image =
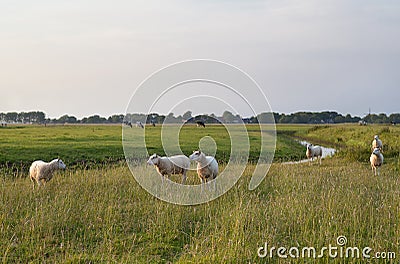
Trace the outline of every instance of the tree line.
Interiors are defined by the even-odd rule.
[[[2,125],[9,123],[13,124],[17,123],[26,124],[102,124],[130,123],[133,124],[137,122],[158,124],[167,123],[184,123],[182,122],[194,123],[200,121],[207,123],[238,123],[242,122],[249,123],[271,123],[275,120],[275,123],[310,124],[356,123],[362,121],[369,123],[400,123],[400,113],[392,113],[389,116],[383,113],[379,114],[369,114],[363,117],[352,116],[349,114],[343,115],[334,111],[314,112],[298,112],[289,114],[279,113],[263,113],[248,118],[244,118],[237,114],[235,115],[226,110],[220,117],[213,114],[206,114],[193,116],[191,111],[187,111],[182,115],[175,116],[172,112],[167,115],[161,115],[157,113],[144,114],[134,113],[130,113],[125,115],[121,114],[112,115],[106,118],[99,115],[94,115],[80,119],[69,115],[64,115],[58,118],[46,118],[46,114],[41,111],[32,111],[30,112],[14,112],[0,113],[0,121]]]

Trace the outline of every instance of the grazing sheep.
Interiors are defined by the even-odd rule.
[[[313,146],[312,144],[308,144],[307,146],[306,155],[309,160],[309,164],[311,165],[311,161],[313,161],[313,158],[316,157],[318,161],[319,158],[319,164],[321,164],[322,154],[322,148],[319,146]]]
[[[367,122],[363,120],[361,120],[358,122],[360,126],[366,126],[367,124]]]
[[[212,180],[216,178],[218,174],[218,164],[215,158],[211,156],[207,156],[203,153],[198,150],[193,152],[193,154],[189,156],[190,159],[196,161],[197,163],[197,173],[203,185],[204,184],[209,180]],[[214,189],[215,187],[215,181],[214,183]],[[203,186],[202,184],[202,188],[203,190]]]
[[[142,122],[136,122],[136,127],[144,128],[144,124],[143,126]]]
[[[205,129],[205,123],[202,121],[196,121],[197,127],[204,127]]]
[[[382,152],[383,145],[381,140],[379,139],[378,135],[375,135],[374,138],[373,142],[372,140],[372,145],[371,149],[373,152],[375,148],[377,148],[381,151],[379,152]]]
[[[122,122],[127,126],[131,127],[132,129],[132,123],[127,121]]]
[[[188,169],[189,171],[190,165],[190,161],[188,157],[184,155],[177,155],[169,157],[161,157],[156,154],[154,154],[148,158],[147,164],[156,166],[155,167],[158,172],[162,177],[163,175],[162,179],[164,182],[164,177],[169,177],[169,175],[174,174],[182,174],[182,184],[185,184],[186,180],[186,173]]]
[[[61,159],[55,159],[48,163],[41,160],[35,161],[31,164],[29,171],[30,175],[30,178],[33,184],[33,189],[35,186],[34,181],[36,181],[39,187],[43,184],[41,182],[43,179],[45,183],[51,180],[53,176],[53,172],[58,169],[64,169],[67,167],[66,166]]]
[[[370,161],[372,170],[374,174],[379,176],[379,168],[383,163],[384,158],[379,148],[375,148],[372,153],[370,157]]]

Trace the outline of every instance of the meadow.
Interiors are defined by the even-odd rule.
[[[373,249],[370,254],[394,252],[399,259],[400,233],[400,131],[399,127],[383,126],[371,126],[363,127],[347,125],[319,126],[299,125],[278,125],[277,130],[277,156],[266,178],[256,190],[250,192],[247,188],[254,166],[251,161],[237,184],[223,196],[206,204],[191,206],[173,205],[154,198],[139,186],[131,174],[125,162],[121,161],[121,128],[113,126],[13,127],[0,130],[1,159],[3,166],[0,179],[0,259],[5,263],[232,263],[359,263],[366,260],[354,258],[329,258],[327,254],[320,258],[283,259],[278,256],[259,258],[256,251],[267,242],[270,247],[314,247],[318,249],[330,245],[337,246],[336,240],[337,236],[347,236],[347,246]],[[42,189],[33,191],[24,164],[36,158],[49,159],[59,154],[70,167],[65,171],[56,173],[55,177]],[[296,160],[304,158],[305,149],[294,140],[302,138],[312,142],[336,147],[339,151],[337,155],[323,160],[322,165],[312,164],[284,164],[280,162],[287,159]],[[368,161],[370,153],[369,146],[374,134],[379,134],[384,143],[385,163],[379,177],[372,175]],[[181,137],[196,146],[196,140],[207,134],[225,134],[214,127],[215,131],[202,130],[196,137]],[[136,173],[144,173],[154,169],[143,164],[136,167]],[[189,173],[188,181],[194,184],[198,182],[194,171]],[[254,131],[252,147],[257,150],[257,135]],[[151,151],[158,151],[158,143],[153,143]],[[227,147],[223,141],[218,144]],[[225,151],[220,151],[222,159]]]
[[[0,170],[5,174],[16,177],[27,171],[31,162],[36,159],[49,160],[59,157],[68,162],[69,166],[76,168],[94,168],[106,164],[115,163],[125,160],[124,152],[122,146],[122,134],[120,125],[79,125],[29,126],[17,126],[0,127]],[[206,136],[214,138],[217,144],[216,158],[224,164],[229,160],[231,144],[228,132],[222,125],[210,125],[205,129],[190,125],[185,125],[180,132],[179,142],[184,154],[189,155],[195,150],[199,148],[199,140]],[[304,156],[304,148],[292,138],[284,134],[277,138],[277,149],[274,159],[278,161],[300,159]],[[154,127],[148,126],[145,131],[146,148],[150,155],[154,153],[161,155],[165,154],[161,140],[161,126]],[[260,149],[260,130],[258,126],[248,125],[248,131],[250,143],[249,158],[251,162],[257,162]],[[133,133],[132,140],[144,131],[139,128],[124,127]],[[134,154],[141,159],[146,157],[144,155]]]

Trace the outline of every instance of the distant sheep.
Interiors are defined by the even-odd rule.
[[[366,126],[367,124],[367,122],[363,120],[361,120],[358,122],[360,126]]]
[[[185,184],[186,180],[186,174],[190,167],[190,161],[188,157],[184,155],[177,155],[169,157],[163,157],[156,155],[158,154],[154,154],[148,158],[147,164],[152,165],[154,165],[159,174],[163,177],[162,179],[164,182],[164,177],[168,177],[172,174],[182,174],[182,184]]]
[[[215,158],[211,156],[207,156],[202,152],[198,150],[193,152],[193,154],[189,156],[190,159],[196,161],[197,163],[197,173],[203,185],[204,184],[209,180],[212,180],[216,178],[218,174],[218,164]],[[214,183],[214,189],[215,187],[215,181]]]
[[[55,159],[48,163],[41,160],[35,161],[31,164],[29,171],[30,175],[30,178],[33,184],[33,189],[35,185],[34,181],[36,181],[39,187],[42,185],[42,181],[43,179],[45,183],[51,180],[53,176],[54,171],[60,169],[64,169],[67,167],[66,166],[61,159]]]
[[[377,148],[381,151],[379,152],[382,152],[383,145],[381,140],[379,139],[378,135],[375,135],[374,138],[373,142],[372,140],[372,145],[371,149],[373,152],[375,148]]]
[[[382,166],[384,158],[379,148],[375,148],[372,153],[370,157],[370,161],[372,170],[374,174],[379,176],[379,167]]]
[[[131,127],[132,129],[132,123],[127,121],[122,122],[127,126]]]
[[[313,146],[312,144],[308,144],[307,146],[306,155],[309,160],[309,164],[311,165],[311,161],[313,161],[313,158],[316,157],[318,161],[319,158],[319,164],[321,164],[322,154],[322,148],[319,146]]]
[[[205,123],[202,121],[196,121],[197,127],[204,127],[205,129]]]
[[[144,124],[143,126],[142,122],[136,122],[136,127],[144,128]]]

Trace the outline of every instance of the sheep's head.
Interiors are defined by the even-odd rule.
[[[62,160],[61,159],[57,159],[58,167],[60,169],[65,169],[66,167],[66,166]]]
[[[379,138],[377,134],[376,136],[375,134],[374,139],[378,139]]]
[[[311,150],[313,145],[312,144],[308,144],[307,147],[308,150]]]
[[[152,165],[157,165],[159,161],[160,156],[156,155],[158,154],[152,154],[154,155],[150,156],[147,162],[147,164]]]
[[[198,161],[200,158],[201,157],[205,155],[199,150],[195,151],[194,150],[193,155],[192,153],[189,157],[191,160]]]

